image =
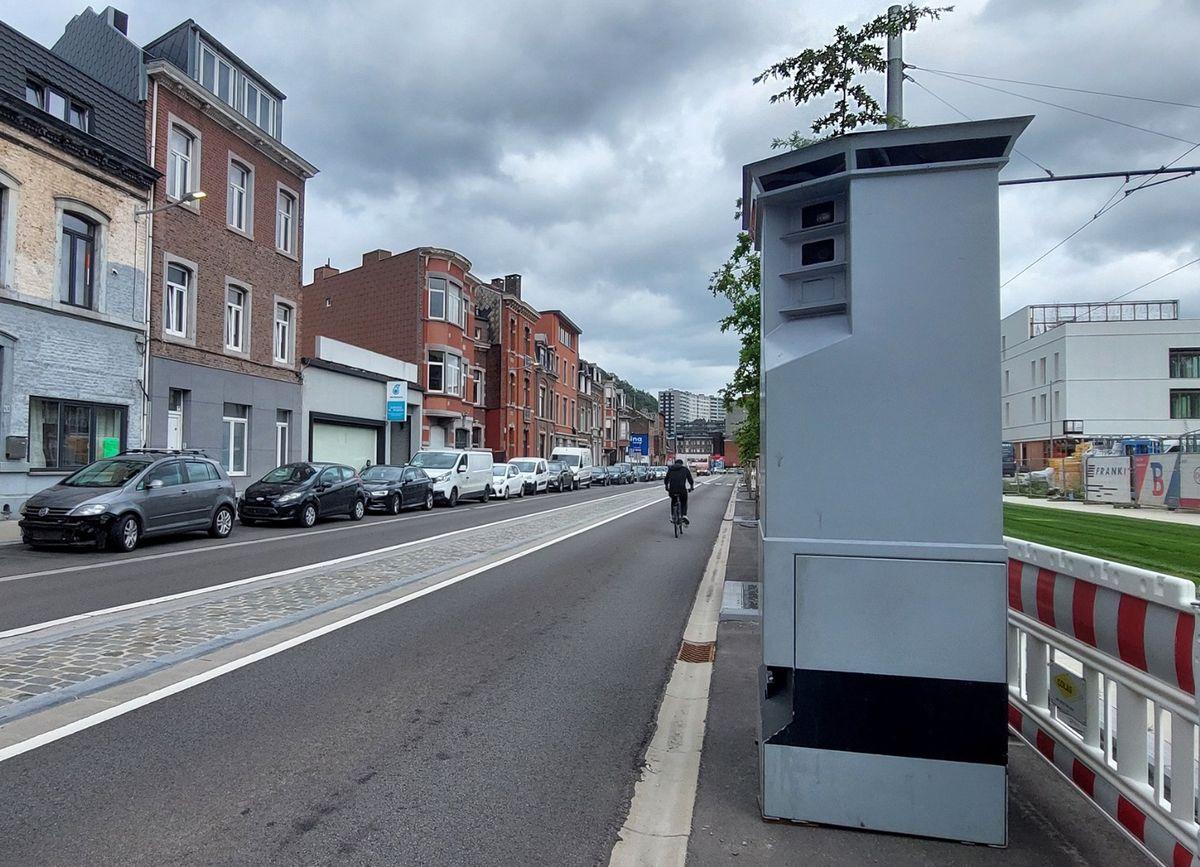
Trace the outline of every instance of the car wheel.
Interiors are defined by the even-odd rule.
[[[232,531],[234,520],[233,510],[228,506],[221,506],[215,514],[209,529],[209,535],[214,538],[225,538],[229,536]]]
[[[425,495],[424,510],[429,511],[434,508],[434,496],[432,490],[428,490]]]
[[[522,499],[525,495],[525,489],[524,485],[522,485],[519,492],[518,497]]]
[[[488,503],[490,499],[490,485],[485,485],[482,494],[480,498],[480,502],[484,504]]]
[[[506,485],[503,492],[502,499],[504,500],[508,500],[510,495],[510,488]]]
[[[354,521],[359,521],[365,516],[365,505],[362,499],[356,497],[354,500],[350,510],[350,518]]]
[[[109,530],[109,542],[112,548],[119,551],[130,552],[134,550],[140,540],[141,527],[135,515],[126,515],[115,522]]]
[[[448,497],[448,507],[452,508],[456,506],[458,502],[458,491],[456,487],[453,487]]]
[[[299,515],[299,522],[301,526],[308,528],[313,527],[317,521],[318,513],[316,505],[310,502],[303,506]]]
[[[397,515],[401,513],[402,509],[402,502],[400,494],[393,494],[389,506],[389,510],[392,515]]]

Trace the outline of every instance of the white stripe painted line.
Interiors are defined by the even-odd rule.
[[[209,681],[361,621],[418,599],[566,540],[664,501],[666,497],[659,497],[541,543],[404,596],[347,617],[193,676],[4,748],[0,749],[0,763]]]
[[[368,529],[402,521],[407,521],[422,517],[421,512],[406,515],[359,523],[264,537],[242,541],[197,546],[179,550],[120,558],[112,558],[79,565],[4,576],[0,576],[0,583],[118,566],[126,564],[178,557],[215,551],[310,537],[329,533]],[[586,501],[587,503],[598,502],[610,498],[606,496]],[[469,507],[459,510],[465,512],[477,507]],[[529,514],[541,514],[532,510]]]
[[[402,543],[269,573],[139,601],[81,613],[35,624],[0,631],[0,640],[97,617],[113,614],[215,592],[303,572],[337,566],[348,562],[371,557],[461,534],[490,528],[516,521],[592,504],[609,498],[598,499],[512,517],[480,525],[475,525]]]
[[[685,864],[698,781],[713,663],[687,663],[676,659],[660,705],[654,735],[647,749],[643,771],[636,785],[628,813],[610,857],[610,867],[641,867],[645,865]],[[686,640],[700,642],[715,641],[736,501],[736,486],[731,496],[683,634]]]

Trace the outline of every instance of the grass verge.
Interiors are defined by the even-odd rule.
[[[1200,527],[1124,517],[1070,512],[1065,510],[1005,503],[1004,508],[1004,533],[1009,536],[1185,578],[1200,584]]]

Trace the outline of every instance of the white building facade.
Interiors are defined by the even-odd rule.
[[[1200,427],[1200,320],[1179,319],[1177,301],[1024,306],[1001,321],[1001,412],[1004,440],[1015,444],[1017,460],[1035,468],[1049,455],[1072,451],[1075,442],[1131,436],[1177,437]]]
[[[664,417],[666,436],[671,437],[676,436],[676,425],[698,420],[723,422],[725,418],[725,409],[723,400],[717,396],[693,393],[676,389],[668,389],[659,392],[659,407]]]

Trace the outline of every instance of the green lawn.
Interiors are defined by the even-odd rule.
[[[1005,503],[1004,508],[1004,529],[1005,535],[1182,577],[1200,583],[1200,527],[1124,517],[1069,512],[1064,510]]]

